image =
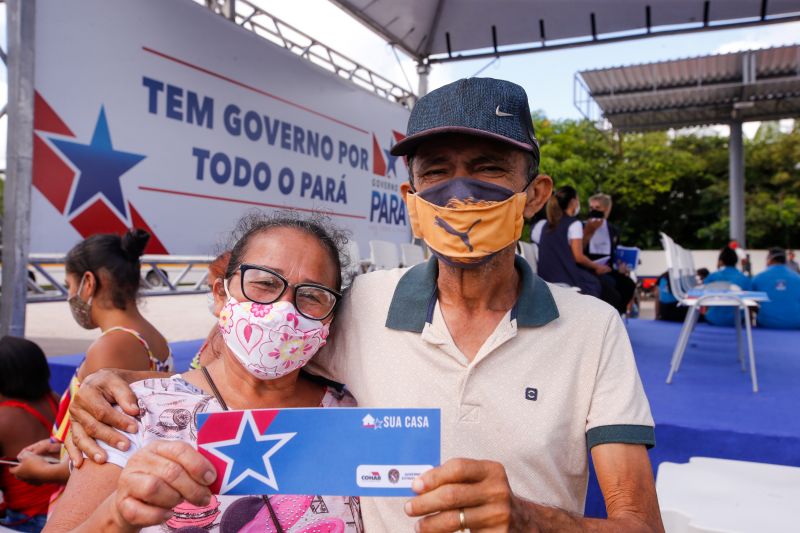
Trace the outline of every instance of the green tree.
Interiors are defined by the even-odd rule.
[[[794,129],[788,133],[780,133],[775,124],[766,123],[761,126],[753,140],[746,143],[746,213],[748,246],[764,248],[772,246],[797,247],[800,243],[800,124],[796,120]]]
[[[660,132],[614,135],[598,131],[590,122],[570,120],[551,121],[539,111],[532,116],[541,146],[541,172],[552,176],[556,186],[571,185],[578,189],[583,203],[594,192],[605,192],[615,198],[612,219],[621,227],[623,242],[649,249],[660,247],[659,232],[664,231],[687,248],[718,248],[728,241],[729,206],[727,141],[726,137],[686,132],[675,133]],[[752,141],[746,141],[746,210],[748,247],[797,246],[800,237],[800,125],[789,133],[782,133],[776,124],[764,123]]]

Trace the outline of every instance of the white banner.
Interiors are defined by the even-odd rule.
[[[409,242],[411,229],[397,188],[407,175],[404,159],[388,156],[389,148],[402,137],[409,111],[374,95],[186,0],[38,0],[36,22],[36,90],[31,252],[64,252],[85,236],[100,232],[120,232],[129,227],[142,227],[153,234],[147,253],[213,254],[247,209],[318,211],[328,214],[335,223],[351,230],[365,256],[369,239]]]

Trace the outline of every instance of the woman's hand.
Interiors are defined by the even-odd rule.
[[[9,472],[20,480],[30,484],[37,485],[48,483],[54,483],[65,484],[69,476],[69,469],[66,462],[53,463],[46,460],[46,455],[34,453],[25,449],[18,455],[17,459],[20,463],[18,466],[9,468]],[[30,446],[35,446],[40,443],[37,443]]]
[[[173,508],[185,500],[197,506],[207,506],[211,499],[211,493],[208,487],[217,477],[212,464],[190,445],[179,441],[155,441],[146,446],[133,455],[121,473],[114,498],[114,512],[117,523],[124,529],[132,527],[140,528],[160,524],[171,517]]]
[[[70,457],[75,467],[80,467],[84,459],[84,453],[98,463],[104,463],[107,459],[107,455],[94,440],[101,440],[120,450],[128,450],[130,441],[113,428],[132,433],[137,430],[136,421],[131,417],[140,414],[136,397],[129,386],[130,373],[119,370],[101,370],[84,378],[70,406],[72,442],[65,443]],[[119,405],[124,412],[131,416],[127,416],[114,408],[114,404]]]
[[[595,272],[598,276],[611,272],[611,268],[609,266],[600,264],[596,264],[595,268]]]
[[[61,444],[48,438],[36,442],[24,448],[21,453],[24,452],[29,452],[37,455],[58,457],[61,451]]]

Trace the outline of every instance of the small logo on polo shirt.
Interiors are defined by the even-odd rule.
[[[525,399],[528,400],[533,401],[537,401],[538,397],[538,389],[536,388],[529,387],[525,389]]]

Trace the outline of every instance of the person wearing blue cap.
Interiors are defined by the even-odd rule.
[[[410,268],[375,272],[356,277],[337,314],[335,334],[308,368],[346,385],[361,405],[375,407],[437,407],[442,410],[442,465],[420,475],[411,486],[419,494],[408,502],[398,498],[361,498],[364,527],[368,532],[530,531],[595,529],[601,531],[663,531],[647,449],[654,444],[653,418],[637,371],[629,339],[617,311],[600,300],[543,282],[514,251],[525,220],[543,207],[552,194],[552,179],[538,173],[540,153],[524,88],[507,81],[473,77],[443,86],[420,99],[411,112],[406,137],[393,146],[392,155],[406,157],[411,175],[402,188],[413,233],[434,253],[430,261]],[[104,404],[110,396],[131,416],[137,413],[132,396],[120,378],[107,373],[84,382],[74,404],[73,430],[90,458],[99,451],[80,425],[88,422],[92,436],[109,435],[106,422],[124,428],[126,420]],[[583,519],[590,452],[608,511],[608,520]],[[109,438],[115,447],[126,443],[118,435]],[[102,413],[99,423],[90,413]]]
[[[737,269],[738,256],[734,250],[727,246],[721,250],[718,260],[718,270],[708,275],[704,281],[705,286],[711,283],[723,282],[734,285],[745,291],[750,290],[751,284],[751,279]],[[713,325],[734,327],[735,323],[735,313],[740,312],[737,308],[728,306],[713,306],[708,308],[705,314],[706,320]]]
[[[781,248],[771,248],[768,253],[767,260],[767,269],[754,277],[752,283],[752,290],[766,292],[769,298],[768,302],[761,303],[757,318],[758,327],[778,329],[800,329],[800,275],[786,266],[786,251]]]

